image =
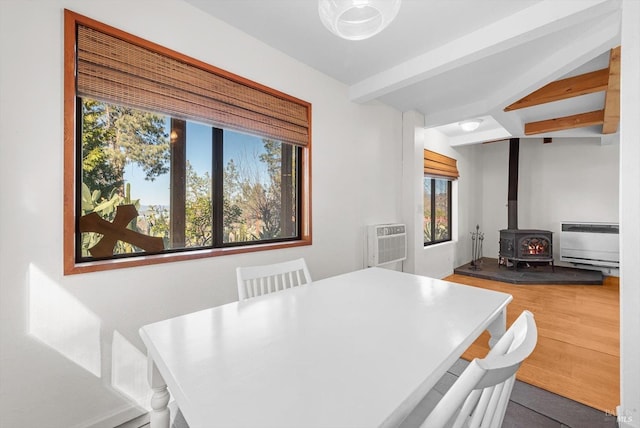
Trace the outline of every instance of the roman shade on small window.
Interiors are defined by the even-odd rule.
[[[87,97],[157,113],[166,114],[176,118],[195,120],[214,126],[245,132],[287,142],[304,147],[309,144],[310,104],[209,66],[198,67],[184,62],[163,52],[153,50],[154,45],[149,42],[138,44],[103,33],[87,26],[79,25],[77,29],[77,94],[81,97]]]
[[[457,167],[457,160],[432,151],[424,149],[424,175],[427,176],[439,178],[446,178],[451,180],[455,180],[460,176]]]

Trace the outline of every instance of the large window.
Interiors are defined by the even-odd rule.
[[[424,177],[424,223],[423,228],[424,246],[451,240],[451,204],[452,200],[451,196],[452,182],[447,179]]]
[[[65,80],[65,274],[307,244],[311,241],[309,214],[310,105],[73,13],[66,10]]]

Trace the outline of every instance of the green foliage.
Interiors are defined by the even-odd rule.
[[[423,229],[423,243],[427,243],[432,241],[431,236],[431,228],[430,219],[427,221],[429,222],[425,221]]]
[[[82,181],[92,189],[98,190],[103,194],[111,194],[114,189],[124,193],[124,169],[127,163],[137,163],[146,174],[145,179],[152,181],[157,177],[168,172],[169,150],[169,137],[165,130],[165,116],[159,115],[88,99],[82,99],[82,166],[83,174]]]
[[[200,175],[195,171],[191,164],[187,162],[185,214],[185,247],[199,247],[211,245],[213,240],[211,178],[208,172]],[[170,248],[170,214],[168,209],[158,206],[151,206],[146,216],[150,235],[162,237],[165,242],[165,248]]]
[[[115,128],[105,126],[107,113],[105,104],[85,99],[82,104],[82,111],[83,115],[82,126],[82,160],[83,184],[104,194],[109,194],[115,189],[120,188],[123,183],[123,176],[109,160],[108,154],[104,149],[110,141],[115,138]]]
[[[243,184],[244,194],[246,199],[245,201],[248,212],[256,219],[261,220],[262,226],[258,232],[257,238],[261,240],[273,239],[281,236],[281,219],[280,215],[281,209],[281,170],[282,158],[281,154],[282,146],[281,142],[268,139],[263,140],[265,152],[260,155],[259,159],[266,164],[269,177],[269,182],[266,184],[251,182],[247,179]]]
[[[263,139],[264,152],[258,156],[258,160],[267,168],[267,180],[261,177],[260,171],[249,165],[240,172],[237,164],[232,159],[227,163],[224,173],[224,242],[241,242],[273,239],[282,237],[281,212],[281,184],[282,142],[268,139]]]
[[[130,185],[124,183],[124,168],[129,163],[134,163],[140,166],[145,173],[145,179],[150,180],[168,172],[169,148],[169,139],[165,129],[165,120],[164,116],[115,105],[90,99],[82,99],[82,187],[81,216],[94,212],[107,221],[113,221],[118,205],[133,204],[140,210],[140,200],[131,200]],[[101,235],[94,233],[82,233],[82,256],[90,256],[88,250],[100,240]],[[117,242],[114,254],[135,252],[139,250],[127,243]],[[131,230],[138,230],[137,220],[133,220],[128,226]]]
[[[165,208],[161,206],[151,205],[146,215],[146,219],[149,230],[149,236],[163,237],[164,248],[170,248],[170,240],[169,242],[170,234],[169,211]]]
[[[260,154],[259,158],[261,162],[265,163],[267,165],[267,169],[271,184],[279,188],[281,185],[281,175],[280,175],[282,159],[281,152],[282,143],[281,142],[269,139],[263,139],[265,153]]]
[[[103,198],[100,190],[92,190],[84,183],[82,183],[82,199],[81,203],[82,209],[82,215],[84,215],[95,212],[105,219],[112,222],[116,209],[118,205],[134,204],[137,210],[140,206],[140,199],[132,200],[130,197],[130,185],[125,186],[127,190],[124,198],[114,188],[106,198]]]
[[[112,222],[115,217],[117,207],[121,205],[134,205],[138,211],[140,208],[140,199],[132,200],[130,196],[130,184],[126,185],[125,196],[121,196],[116,189],[112,189],[108,197],[103,198],[100,190],[92,190],[84,183],[82,183],[81,202],[82,212],[82,216],[94,212],[107,221]],[[83,257],[90,257],[89,249],[98,243],[103,235],[93,232],[86,232],[82,234],[81,245],[81,253]],[[136,248],[130,244],[118,241],[114,250],[114,254],[130,253],[136,251]],[[128,227],[133,230],[137,230],[136,218],[129,223]]]
[[[186,220],[185,229],[185,245],[188,247],[211,246],[213,237],[211,183],[211,179],[207,171],[202,177],[198,175],[189,162],[187,162],[187,189],[185,213]]]
[[[279,191],[276,195],[274,182],[271,182],[269,186],[265,186],[260,183],[253,183],[247,180],[242,184],[243,192],[243,204],[249,216],[249,220],[253,221],[255,225],[260,221],[260,227],[257,227],[253,238],[263,240],[277,238],[280,234],[280,215],[279,211],[280,205]]]
[[[224,229],[230,228],[234,224],[240,222],[240,218],[242,214],[242,210],[237,203],[240,197],[241,190],[239,174],[235,163],[233,159],[230,159],[223,172],[224,222]]]

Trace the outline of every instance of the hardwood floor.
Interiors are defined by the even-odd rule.
[[[522,365],[517,376],[519,380],[613,415],[620,401],[619,392],[620,365],[619,328],[619,280],[615,277],[606,277],[604,285],[524,285],[504,283],[455,274],[443,279],[453,282],[505,292],[514,296],[508,308],[507,325],[508,327],[522,311],[527,309],[534,313],[538,328],[539,339],[535,351]],[[488,333],[485,332],[462,356],[467,360],[484,356],[488,351]]]

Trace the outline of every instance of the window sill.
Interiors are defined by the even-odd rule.
[[[445,241],[433,244],[423,246],[423,249],[426,250],[434,248],[439,248],[441,247],[455,244],[455,241],[453,240],[449,240],[451,241]]]
[[[247,253],[312,245],[311,238],[296,241],[282,242],[242,246],[201,250],[178,253],[163,254],[108,260],[94,261],[78,263],[72,260],[65,264],[64,275],[70,275],[132,267],[159,264],[180,261]]]

